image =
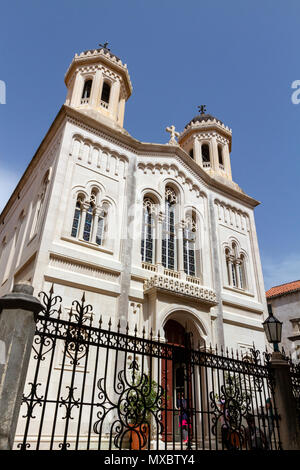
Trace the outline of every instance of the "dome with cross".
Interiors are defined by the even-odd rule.
[[[214,120],[223,125],[223,122],[217,118],[210,114],[206,114],[206,105],[200,105],[202,106],[198,106],[198,107],[200,114],[194,117],[185,127],[185,130],[190,124],[200,122],[198,123],[210,121],[213,122]]]

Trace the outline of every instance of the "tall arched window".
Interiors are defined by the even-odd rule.
[[[202,157],[203,167],[210,167],[210,154],[209,145],[207,144],[203,144],[201,148],[202,152]]]
[[[246,282],[246,268],[245,257],[243,253],[239,254],[237,246],[233,241],[230,249],[228,246],[225,250],[226,264],[228,280],[228,284],[233,287],[241,289],[246,290],[247,287]]]
[[[243,254],[241,254],[240,257],[238,265],[238,269],[239,279],[240,288],[244,289],[246,288],[246,284],[245,267],[245,258]]]
[[[142,261],[151,263],[152,265],[155,262],[154,257],[155,250],[154,243],[154,227],[155,221],[154,217],[155,211],[155,206],[153,202],[150,198],[145,198],[143,204],[143,217],[142,228],[141,251],[141,255]]]
[[[77,199],[75,209],[73,220],[72,228],[71,232],[71,236],[74,237],[78,237],[80,224],[81,218],[81,216],[82,200],[80,196]]]
[[[107,108],[109,103],[111,87],[109,83],[105,82],[104,81],[101,96],[101,105],[102,105]]]
[[[107,206],[105,203],[101,208],[99,213],[97,215],[96,224],[97,222],[96,240],[95,240],[98,245],[103,245],[104,241],[106,220],[107,220]]]
[[[186,217],[185,224],[183,231],[183,244],[184,266],[184,270],[186,274],[191,276],[195,276],[196,272],[196,267],[195,263],[196,259],[195,254],[196,230],[196,224],[194,216],[190,217]]]
[[[165,196],[165,217],[163,225],[162,250],[162,262],[163,266],[169,269],[176,269],[177,265],[176,254],[176,247],[175,220],[175,213],[177,198],[175,191],[171,188],[167,186]]]
[[[88,79],[90,80],[86,80],[84,84],[83,91],[81,99],[81,104],[85,104],[89,102],[90,95],[91,93],[92,83],[92,79]]]
[[[92,190],[89,206],[86,213],[85,222],[83,232],[83,239],[86,241],[91,241],[92,232],[94,215],[94,211],[96,203],[96,194],[95,190]]]
[[[84,201],[86,197],[82,194],[78,195],[75,208],[73,219],[71,234],[72,237],[82,239],[88,242],[95,243],[100,246],[104,243],[107,220],[108,207],[108,203],[98,204],[99,195],[98,193],[98,189],[93,189],[88,203]]]

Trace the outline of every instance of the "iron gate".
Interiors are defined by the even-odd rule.
[[[20,414],[15,443],[17,449],[123,449],[208,450],[281,449],[272,375],[267,356],[263,357],[253,348],[247,357],[212,348],[205,350],[195,347],[190,336],[186,338],[185,345],[168,344],[153,336],[152,330],[147,338],[144,330],[139,337],[136,329],[130,334],[129,325],[122,330],[120,324],[113,329],[111,319],[105,329],[101,318],[97,321],[91,305],[86,304],[84,294],[81,301],[74,301],[69,311],[61,308],[62,297],[54,295],[53,287],[48,294],[41,292],[40,297],[44,308],[37,318],[33,349]]]

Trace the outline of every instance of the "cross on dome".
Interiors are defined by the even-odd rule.
[[[104,42],[104,44],[99,43],[99,45],[100,47],[105,49],[109,51],[111,50],[107,47],[109,43],[108,42]]]
[[[201,115],[202,113],[202,115],[206,113],[206,105],[200,105],[199,107],[198,105],[198,109],[200,113]]]

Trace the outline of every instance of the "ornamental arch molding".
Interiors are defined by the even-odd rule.
[[[162,336],[164,337],[164,328],[168,320],[174,320],[181,324],[185,328],[186,326],[190,327],[193,326],[194,330],[199,338],[193,338],[201,343],[205,343],[201,345],[206,345],[211,343],[211,335],[210,330],[207,324],[204,319],[199,317],[199,312],[195,309],[191,307],[183,306],[179,304],[173,304],[172,307],[167,307],[162,311],[160,315],[161,319],[159,328]]]

